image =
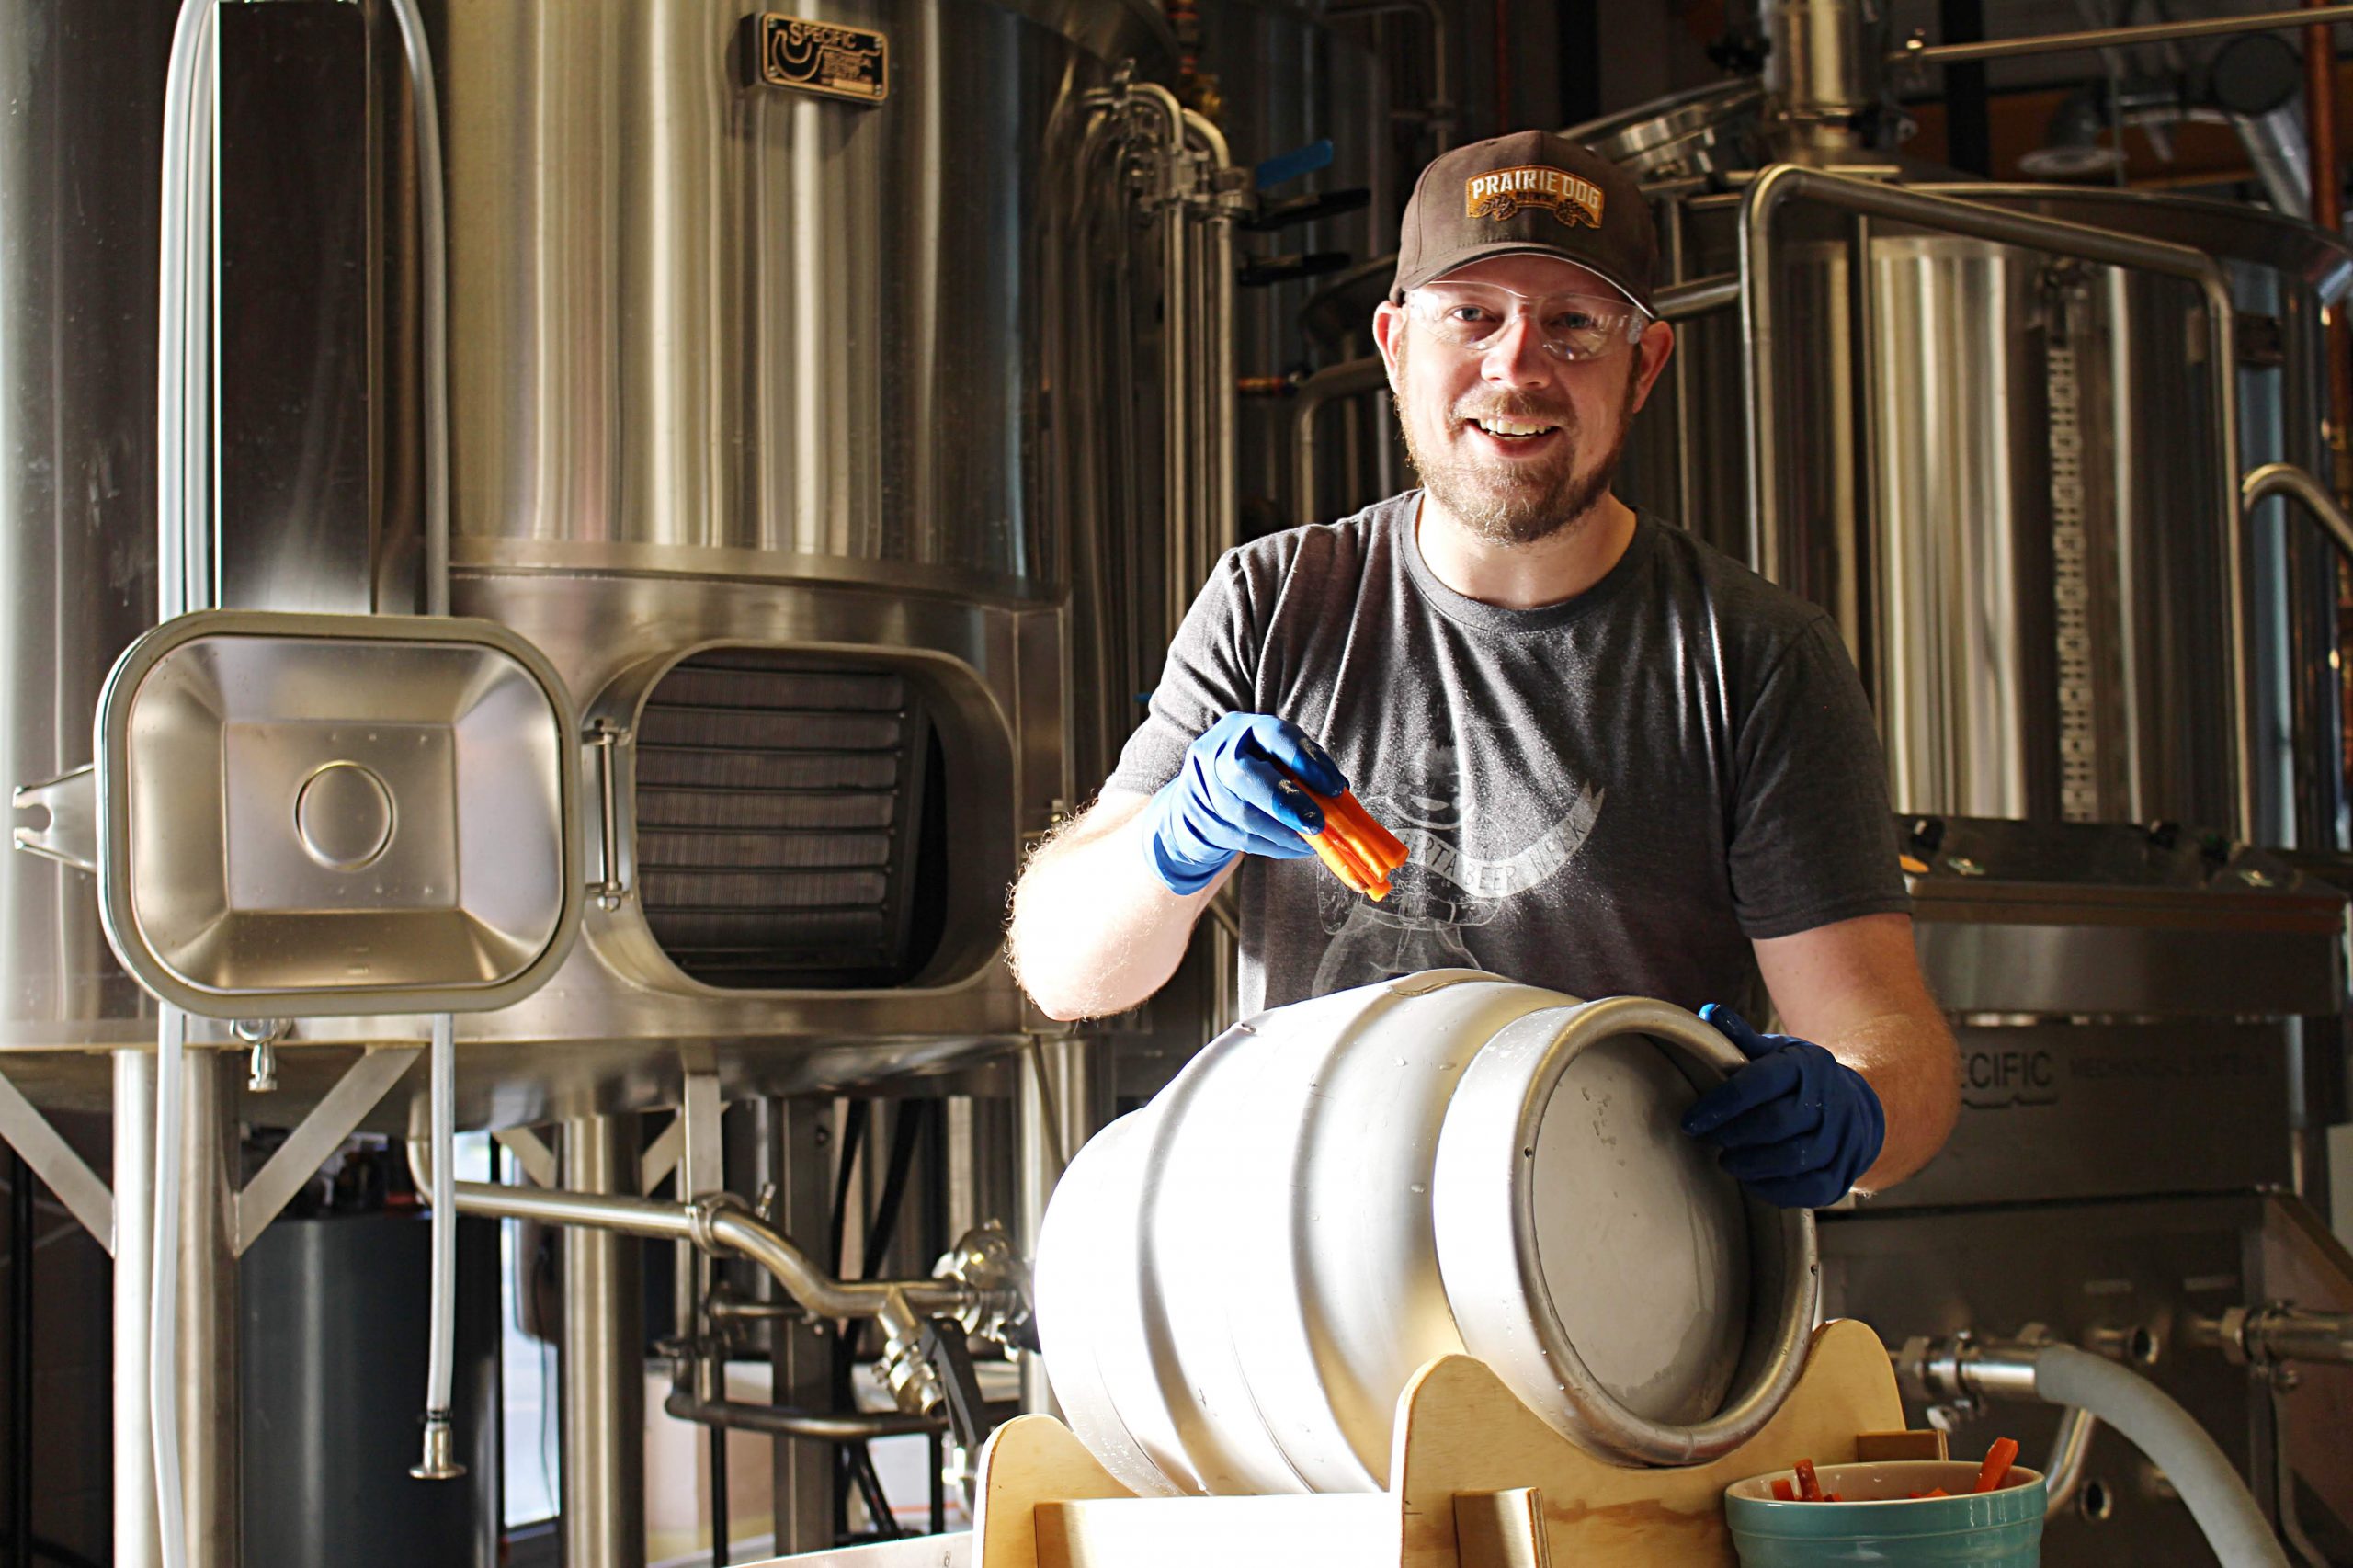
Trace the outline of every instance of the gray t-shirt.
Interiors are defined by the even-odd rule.
[[[1643,515],[1625,555],[1597,585],[1570,601],[1524,612],[1472,601],[1443,585],[1424,562],[1415,535],[1420,492],[1409,492],[1337,523],[1292,528],[1225,555],[1182,624],[1145,722],[1129,740],[1108,788],[1150,793],[1176,778],[1189,742],[1227,711],[1267,712],[1294,721],[1329,748],[1361,800],[1413,852],[1383,903],[1348,892],[1316,859],[1245,858],[1235,878],[1243,937],[1239,1002],[1245,1013],[1423,969],[1469,965],[1582,996],[1643,994],[1694,1008],[1710,1000],[1756,1006],[1758,990],[1751,942],[1859,915],[1908,911],[1873,716],[1843,645],[1827,616],[1673,526]]]

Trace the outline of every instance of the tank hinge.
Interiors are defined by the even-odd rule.
[[[17,787],[12,798],[18,812],[40,810],[46,812],[46,821],[39,826],[20,823],[12,830],[16,847],[88,872],[97,872],[98,850],[97,810],[95,765],[85,765],[47,781]]]

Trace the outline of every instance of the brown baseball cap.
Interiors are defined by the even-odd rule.
[[[1650,210],[1633,176],[1586,147],[1549,131],[1528,130],[1444,152],[1424,169],[1404,215],[1392,302],[1401,302],[1405,292],[1489,256],[1527,253],[1553,254],[1598,274],[1647,312],[1657,269],[1657,241]]]

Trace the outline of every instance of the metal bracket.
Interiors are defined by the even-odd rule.
[[[674,1117],[647,1148],[641,1159],[640,1180],[642,1195],[650,1196],[680,1165],[685,1141],[684,1117]]]
[[[115,1204],[111,1190],[5,1074],[0,1074],[0,1140],[6,1141],[111,1256],[115,1251]]]
[[[43,826],[17,825],[12,832],[16,847],[86,872],[96,873],[99,849],[95,765],[85,765],[47,781],[16,788],[12,799],[16,810],[45,809],[49,819]]]
[[[722,1119],[724,1108],[716,1073],[688,1071],[684,1079],[683,1102],[675,1122],[683,1129],[684,1146],[680,1165],[681,1179],[678,1194],[682,1200],[695,1200],[725,1188],[725,1178],[722,1147]]]
[[[353,1065],[303,1119],[235,1200],[233,1250],[241,1256],[402,1077],[422,1051],[414,1046],[372,1049]]]
[[[514,1157],[525,1176],[534,1184],[543,1188],[552,1189],[558,1186],[558,1167],[555,1153],[536,1132],[526,1127],[499,1131],[494,1134],[494,1141]]]

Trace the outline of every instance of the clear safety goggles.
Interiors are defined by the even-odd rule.
[[[1622,296],[1575,292],[1532,297],[1494,285],[1464,282],[1430,284],[1407,292],[1404,304],[1410,314],[1441,341],[1463,352],[1485,352],[1501,336],[1517,312],[1524,312],[1536,325],[1538,338],[1546,352],[1562,361],[1577,362],[1606,358],[1638,342],[1653,318]]]

